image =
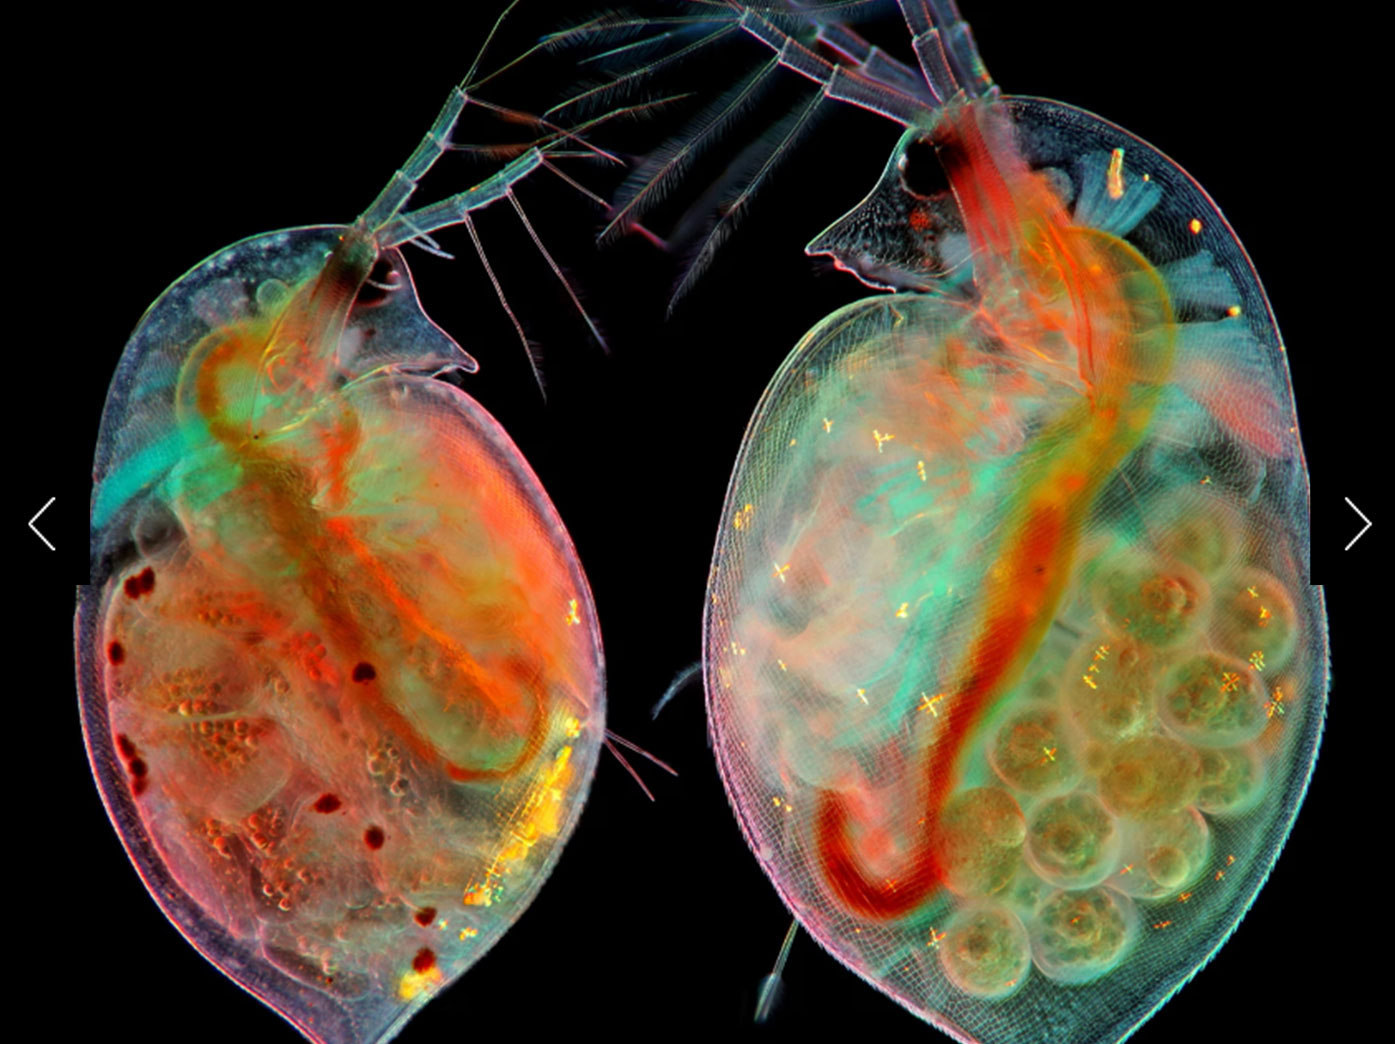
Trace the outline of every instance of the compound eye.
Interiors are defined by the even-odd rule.
[[[902,187],[911,195],[921,199],[927,199],[941,194],[949,190],[949,184],[938,158],[936,146],[929,138],[922,138],[911,142],[904,148],[897,162]]]

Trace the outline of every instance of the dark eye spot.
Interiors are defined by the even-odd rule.
[[[920,139],[910,143],[904,148],[898,161],[901,183],[908,193],[920,198],[928,198],[949,190],[949,184],[937,154],[936,146],[929,139]]]

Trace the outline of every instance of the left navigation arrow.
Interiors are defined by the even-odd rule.
[[[43,543],[47,546],[49,550],[56,550],[55,546],[46,538],[36,525],[37,521],[54,502],[57,497],[50,497],[47,501],[35,514],[29,521],[28,526]]]

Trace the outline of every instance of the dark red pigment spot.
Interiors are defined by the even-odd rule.
[[[422,947],[416,954],[413,959],[412,964],[413,969],[419,973],[427,972],[435,966],[436,961],[434,952],[429,948]]]
[[[362,683],[376,679],[376,670],[372,665],[366,662],[360,662],[353,667],[352,676],[353,681]]]
[[[125,655],[124,647],[118,642],[112,641],[109,645],[107,651],[109,662],[114,665],[119,665],[124,661]]]
[[[148,766],[138,755],[138,750],[125,734],[118,734],[116,738],[117,749],[121,756],[127,763],[127,768],[133,778],[132,783],[133,793],[138,796],[146,791],[148,784]]]
[[[330,793],[324,793],[314,804],[315,811],[324,814],[332,813],[342,806],[342,801],[337,795]]]
[[[371,849],[377,850],[383,846],[385,839],[384,831],[379,826],[371,826],[365,830],[364,835],[365,844]]]
[[[155,575],[152,567],[146,567],[141,573],[127,578],[123,586],[127,596],[134,599],[153,591],[155,586]]]
[[[142,758],[134,757],[128,763],[128,769],[132,777],[132,789],[134,794],[138,796],[145,792],[149,784],[148,773],[148,767]]]
[[[434,920],[437,910],[433,907],[426,907],[416,912],[414,918],[418,924],[424,927],[429,925]]]

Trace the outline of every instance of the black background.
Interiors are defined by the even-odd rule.
[[[789,919],[737,832],[706,746],[701,691],[689,689],[653,724],[647,711],[676,671],[698,659],[705,578],[729,469],[761,389],[802,332],[833,308],[866,293],[855,280],[801,254],[802,243],[859,200],[877,177],[900,128],[852,110],[832,114],[776,176],[710,275],[665,323],[662,304],[677,262],[637,239],[597,254],[589,244],[601,213],[554,178],[523,184],[519,196],[607,333],[611,354],[598,350],[504,208],[478,219],[513,306],[545,352],[550,394],[545,406],[462,231],[441,235],[457,262],[409,254],[427,312],[483,364],[468,388],[511,432],[566,520],[593,585],[607,651],[611,728],[674,763],[679,780],[642,768],[660,800],[651,805],[611,759],[603,759],[581,824],[540,896],[498,946],[403,1031],[403,1044],[509,1033],[608,1033],[620,1038],[742,1031]],[[51,555],[20,530],[17,580],[26,594],[26,689],[38,769],[23,782],[20,891],[31,1000],[79,1038],[122,1029],[152,1040],[294,1040],[291,1029],[194,954],[151,903],[106,821],[84,756],[71,684],[71,584],[81,578],[92,451],[107,383],[126,338],[149,301],[202,257],[244,236],[300,224],[351,221],[406,156],[473,55],[483,27],[461,8],[455,17],[383,10],[380,24],[229,17],[225,25],[114,20],[59,53],[16,127],[27,138],[32,190],[11,198],[28,245],[12,257],[11,292],[35,323],[23,357],[13,357],[30,444],[12,473],[22,518],[56,494],[46,529],[60,549]],[[1339,547],[1357,528],[1330,509],[1345,494],[1362,501],[1346,446],[1369,445],[1375,390],[1344,367],[1333,318],[1332,219],[1313,160],[1325,115],[1292,79],[1293,28],[1220,2],[1189,19],[1132,16],[1113,3],[1014,6],[1011,15],[965,0],[984,57],[1004,90],[1065,100],[1118,122],[1176,159],[1216,198],[1261,272],[1287,343],[1316,494],[1317,538]],[[1133,1040],[1303,1039],[1308,1022],[1293,990],[1313,998],[1345,989],[1367,925],[1343,883],[1353,873],[1350,696],[1375,680],[1364,654],[1374,630],[1360,573],[1373,571],[1377,529],[1363,545],[1361,571],[1342,568],[1355,557],[1324,553],[1336,670],[1328,734],[1308,799],[1276,871],[1232,941]],[[774,1036],[838,1030],[936,1035],[800,936],[793,950]],[[509,55],[571,5],[526,4],[496,54]],[[446,165],[426,187],[440,195],[475,180],[474,168]],[[573,163],[567,170],[602,191],[616,180],[600,168]],[[527,77],[514,98],[500,85],[490,99],[535,105]]]

